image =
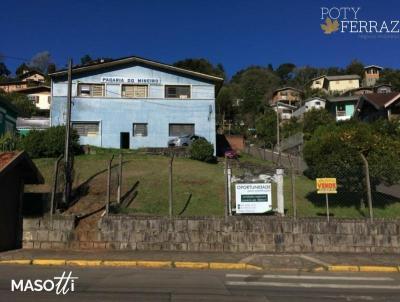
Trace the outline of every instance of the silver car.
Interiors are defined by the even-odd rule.
[[[196,135],[192,134],[190,135],[186,135],[173,138],[168,141],[168,146],[170,147],[174,147],[189,146],[195,141],[199,139],[204,139],[206,138]]]

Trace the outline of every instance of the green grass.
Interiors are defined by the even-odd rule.
[[[224,184],[223,163],[209,164],[182,158],[175,158],[173,168],[174,174],[173,188],[174,194],[174,214],[178,214],[184,207],[191,192],[192,197],[186,209],[182,215],[193,216],[214,215],[219,216],[224,214]],[[169,158],[162,156],[146,155],[136,152],[124,154],[123,179],[123,193],[128,190],[139,180],[137,196],[127,211],[142,214],[149,214],[164,215],[168,214],[168,166]],[[297,211],[298,217],[317,217],[325,215],[325,196],[315,194],[315,182],[303,176],[296,176],[295,181]],[[102,151],[92,155],[81,155],[75,157],[75,170],[74,185],[76,186],[107,167],[107,161],[112,157],[110,152]],[[330,212],[333,217],[342,218],[359,218],[368,217],[368,208],[360,207],[360,202],[355,200],[354,195],[339,194],[336,196],[330,195]],[[374,212],[375,217],[395,218],[400,217],[400,201],[381,194],[373,196]],[[46,184],[41,186],[30,186],[29,191],[49,191],[52,180],[53,167],[55,159],[44,159],[34,160],[45,178]],[[252,167],[256,166],[261,169],[271,169],[274,164],[244,154],[240,159],[241,165]],[[288,216],[292,216],[291,193],[291,180],[289,176],[284,177],[285,207]],[[106,173],[103,173],[90,184],[98,187],[96,198],[105,199]],[[233,164],[233,175],[241,175],[246,171]],[[276,208],[276,186],[273,184],[273,207]],[[116,200],[114,194],[112,199]]]

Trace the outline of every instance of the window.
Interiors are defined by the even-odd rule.
[[[78,96],[89,97],[102,97],[105,95],[104,92],[104,84],[78,84]]]
[[[147,136],[147,123],[134,123],[133,126],[133,136]]]
[[[348,83],[352,83],[354,81],[350,80],[349,79]]]
[[[148,96],[148,86],[146,85],[122,85],[122,97],[139,98],[147,98]]]
[[[32,95],[28,95],[28,99],[34,103],[37,104],[39,103],[39,96]]]
[[[165,88],[165,98],[175,98],[186,99],[190,98],[190,86],[186,85],[185,86],[171,85],[166,85]]]
[[[1,112],[0,114],[0,123],[1,125],[4,121],[4,116]]]
[[[316,105],[318,106],[322,104],[321,103],[320,101],[316,101],[315,104]]]
[[[99,122],[73,122],[72,124],[72,128],[76,130],[79,136],[93,136],[98,135],[99,131]]]
[[[319,80],[314,83],[318,85],[322,83],[320,82]]]
[[[283,96],[287,96],[289,94],[285,91],[283,91],[279,93],[281,94],[279,95]]]
[[[51,96],[48,96],[48,104],[51,104]]]
[[[194,130],[195,126],[194,124],[169,124],[169,136],[181,136],[194,134]]]

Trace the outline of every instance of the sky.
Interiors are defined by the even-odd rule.
[[[400,20],[400,0],[370,1],[366,0],[352,1],[331,0],[327,1],[307,0],[301,1],[277,0],[273,1],[261,0],[211,0],[149,0],[79,0],[52,0],[18,1],[1,0],[0,18],[3,28],[0,40],[0,53],[9,69],[13,72],[24,60],[28,60],[38,52],[49,51],[58,68],[64,67],[70,57],[77,63],[83,55],[88,54],[93,58],[100,57],[116,58],[134,55],[170,64],[178,60],[189,58],[205,58],[215,63],[222,63],[229,76],[250,65],[260,65],[265,66],[270,63],[275,67],[282,63],[292,62],[298,66],[310,65],[319,67],[336,66],[345,66],[353,59],[360,59],[365,65],[375,64],[385,67],[400,68],[400,34],[369,35],[367,40],[357,33],[341,33],[337,32],[327,35],[321,29],[321,7],[360,7],[357,20]]]

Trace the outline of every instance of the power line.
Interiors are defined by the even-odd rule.
[[[5,58],[14,60],[25,61],[30,61],[30,59],[18,57],[11,56],[5,55],[1,53],[0,54],[0,58]]]

